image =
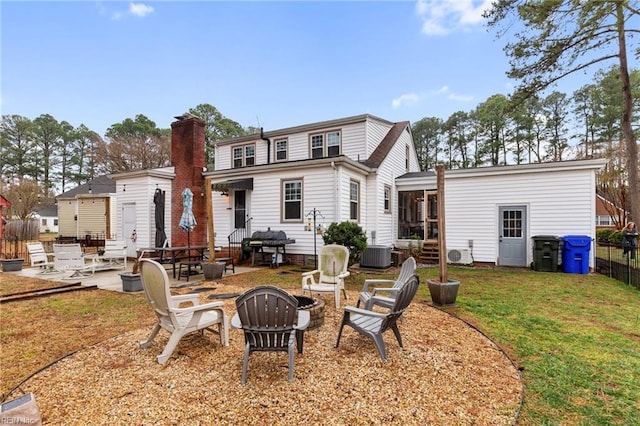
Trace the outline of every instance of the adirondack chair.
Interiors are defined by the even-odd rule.
[[[401,348],[403,347],[401,336],[397,325],[397,321],[405,311],[416,294],[419,283],[419,278],[414,274],[397,294],[394,304],[389,312],[383,313],[368,310],[350,306],[345,307],[335,347],[339,346],[342,330],[345,325],[351,327],[359,333],[372,339],[382,359],[386,362],[387,358],[385,344],[383,338],[383,333],[391,328]]]
[[[302,333],[308,326],[310,321],[310,315],[308,311],[297,311],[298,300],[283,290],[273,286],[258,286],[247,291],[236,300],[237,312],[232,319],[232,327],[243,330],[245,339],[245,351],[242,372],[242,384],[246,384],[249,356],[253,351],[274,352],[280,351],[288,352],[289,368],[289,382],[293,381],[294,369],[294,346],[298,332]]]
[[[142,285],[147,300],[157,314],[158,321],[148,338],[140,343],[141,348],[148,348],[162,327],[172,334],[162,353],[156,357],[159,364],[165,364],[168,360],[184,335],[198,331],[204,334],[204,330],[208,330],[218,335],[221,345],[227,347],[229,343],[228,330],[228,319],[222,307],[223,302],[213,302],[200,305],[198,294],[189,294],[172,296],[170,292],[169,280],[166,270],[158,262],[148,259],[141,259],[140,264]],[[179,308],[181,302],[191,302],[192,306]]]
[[[72,271],[72,274],[62,279],[67,279],[89,276],[90,274],[95,272],[95,256],[85,256],[82,252],[80,244],[53,244],[54,256],[54,266],[55,270],[62,272]],[[90,260],[89,264],[86,260]]]
[[[39,267],[43,269],[39,274],[52,273],[50,272],[57,273],[54,267],[54,263],[48,259],[54,257],[54,253],[47,253],[44,248],[42,242],[30,242],[26,243],[31,265],[31,267]]]
[[[121,268],[126,269],[127,265],[126,243],[122,240],[106,240],[105,242],[104,253],[97,258],[100,263],[98,269],[112,269]]]
[[[319,254],[319,268],[302,274],[302,285],[303,295],[305,292],[314,293],[334,293],[336,309],[340,307],[340,293],[344,293],[344,298],[347,299],[347,295],[344,286],[344,278],[350,275],[348,269],[349,251],[347,247],[335,244],[330,244],[322,247]],[[318,280],[314,279],[317,274]]]
[[[396,280],[382,279],[369,279],[365,280],[364,284],[357,303],[358,308],[362,301],[365,309],[370,310],[376,305],[386,308],[391,308],[395,302],[396,295],[401,288],[415,272],[416,268],[416,260],[412,257],[410,257],[403,262],[399,275]],[[379,287],[382,285],[386,285],[386,287]]]

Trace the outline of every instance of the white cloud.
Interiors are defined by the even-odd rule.
[[[129,13],[136,16],[141,17],[143,17],[153,12],[154,8],[150,6],[146,5],[142,3],[130,3],[129,6]]]
[[[477,25],[483,22],[482,13],[491,7],[492,0],[417,0],[415,9],[418,16],[422,18],[423,22],[422,27],[422,32],[428,35],[443,35],[460,28],[466,28]]]
[[[154,8],[145,4],[141,3],[129,3],[128,10],[118,10],[112,11],[108,9],[106,4],[102,2],[95,3],[99,14],[107,16],[112,20],[116,21],[121,19],[125,17],[125,15],[130,15],[142,18],[153,12],[154,12]]]
[[[439,90],[438,88],[434,93],[435,94],[442,94],[448,92],[449,90],[448,86],[444,85],[446,86],[442,86]]]
[[[432,98],[446,99],[457,102],[465,102],[463,103],[471,102],[475,97],[471,95],[465,95],[451,92],[448,86],[445,85],[437,89],[420,93],[409,93],[403,94],[392,100],[391,104],[394,109],[397,109],[403,107],[411,107],[420,103],[421,103],[427,99]]]
[[[392,108],[398,108],[402,106],[410,106],[414,105],[420,101],[420,95],[413,93],[404,94],[392,100]]]

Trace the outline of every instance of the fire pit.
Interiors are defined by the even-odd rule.
[[[319,327],[324,324],[324,316],[325,304],[324,300],[320,299],[316,299],[306,296],[294,295],[292,296],[298,300],[298,310],[306,310],[310,312],[310,323],[307,329],[308,330],[314,329]]]

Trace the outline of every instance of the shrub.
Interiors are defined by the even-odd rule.
[[[607,242],[617,244],[621,244],[623,239],[622,231],[617,231],[610,229],[604,229],[596,232],[596,237],[597,241],[602,242]]]
[[[358,263],[362,253],[367,246],[367,238],[365,233],[361,227],[356,223],[345,221],[340,223],[331,223],[322,236],[325,244],[331,244],[333,243],[345,246],[349,249],[350,255],[349,264]]]
[[[597,241],[602,241],[604,242],[609,241],[611,235],[614,231],[611,229],[604,229],[596,232],[596,237]]]

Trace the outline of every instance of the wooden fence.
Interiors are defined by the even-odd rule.
[[[59,237],[55,239],[44,239],[22,240],[12,240],[4,239],[0,240],[0,259],[15,259],[20,258],[24,259],[24,265],[30,265],[30,260],[27,248],[27,242],[40,241],[43,245],[46,253],[53,253],[53,244],[58,242],[63,243],[79,243],[85,253],[96,253],[100,250],[104,249],[105,243],[104,237],[97,236],[97,238],[88,235],[84,238],[66,237]]]

